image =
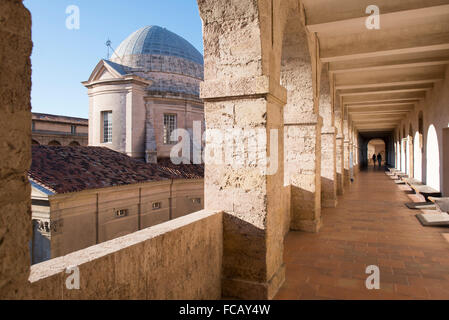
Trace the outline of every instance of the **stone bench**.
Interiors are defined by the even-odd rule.
[[[420,181],[416,179],[412,178],[404,178],[406,177],[402,178],[402,182],[403,181],[410,186],[413,184],[414,185],[422,185],[424,184]]]
[[[410,187],[417,193],[421,194],[425,198],[426,202],[430,202],[429,197],[441,197],[441,192],[433,188],[428,186],[421,183],[422,184],[410,184]]]
[[[441,212],[449,213],[449,197],[434,197],[430,196],[429,199],[432,202],[436,205],[437,209]]]
[[[423,213],[417,214],[416,216],[417,218],[423,226],[449,226],[449,216],[446,212],[442,212],[432,211],[423,210]]]

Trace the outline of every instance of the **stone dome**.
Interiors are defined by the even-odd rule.
[[[201,53],[191,45],[188,41],[174,33],[164,28],[157,26],[146,26],[136,31],[126,38],[118,47],[113,55],[111,60],[117,60],[126,59],[127,56],[144,55],[149,55],[172,56],[186,59],[201,65],[203,65],[203,57]]]
[[[142,77],[152,80],[154,84],[147,90],[163,92],[172,92],[183,93],[199,95],[199,83],[203,78],[203,57],[201,53],[191,45],[188,41],[174,33],[164,28],[157,26],[146,26],[136,31],[126,38],[116,49],[110,60],[123,66],[127,72],[134,73]]]

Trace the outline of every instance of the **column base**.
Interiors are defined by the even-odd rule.
[[[270,300],[274,298],[278,291],[285,281],[285,266],[286,265],[282,264],[276,273],[272,277],[269,281],[264,283],[258,282],[248,281],[241,279],[236,279],[222,278],[222,298],[225,299],[232,298],[248,300]]]
[[[319,232],[321,228],[322,224],[321,219],[319,220],[300,220],[294,223],[292,222],[290,229],[296,231],[301,231],[315,233]]]
[[[335,208],[337,206],[338,200],[336,199],[331,199],[327,200],[322,200],[321,207],[324,208]]]

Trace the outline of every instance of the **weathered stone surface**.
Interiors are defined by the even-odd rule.
[[[321,169],[321,118],[318,113],[319,91],[315,74],[317,68],[314,50],[315,38],[307,33],[302,23],[297,22],[302,20],[299,16],[290,16],[286,26],[286,32],[284,39],[281,66],[281,84],[287,88],[287,103],[284,109],[285,136],[284,147],[285,158],[284,163],[284,180],[286,185],[290,185],[291,199],[290,207],[291,229],[316,232],[320,227],[321,189],[320,173]]]
[[[328,66],[327,64],[322,67],[320,86],[319,113],[323,120],[323,126],[321,130],[321,207],[335,207],[337,203],[337,187],[336,164],[336,159],[337,155],[336,150],[336,130],[334,126],[334,115],[329,82],[328,71]]]
[[[30,110],[31,70],[30,56],[32,48],[31,35],[31,18],[29,12],[24,8],[22,1],[14,0],[0,1],[0,109],[2,113],[0,120],[0,179],[2,183],[0,189],[0,298],[23,297],[22,289],[28,279],[30,260],[28,242],[31,235],[30,200],[31,190],[26,175],[31,162],[31,114]]]
[[[40,299],[219,299],[221,295],[222,237],[222,214],[204,210],[118,238],[57,258],[31,266],[30,284],[25,291],[27,298]],[[72,273],[66,273],[66,269],[74,266],[79,266],[80,282],[80,290],[69,290],[66,286],[66,279]]]

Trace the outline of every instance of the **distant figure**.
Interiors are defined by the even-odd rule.
[[[379,167],[381,167],[382,157],[380,153],[378,153],[377,158],[377,162],[378,160]]]
[[[374,168],[376,164],[376,156],[374,153],[372,157]]]

